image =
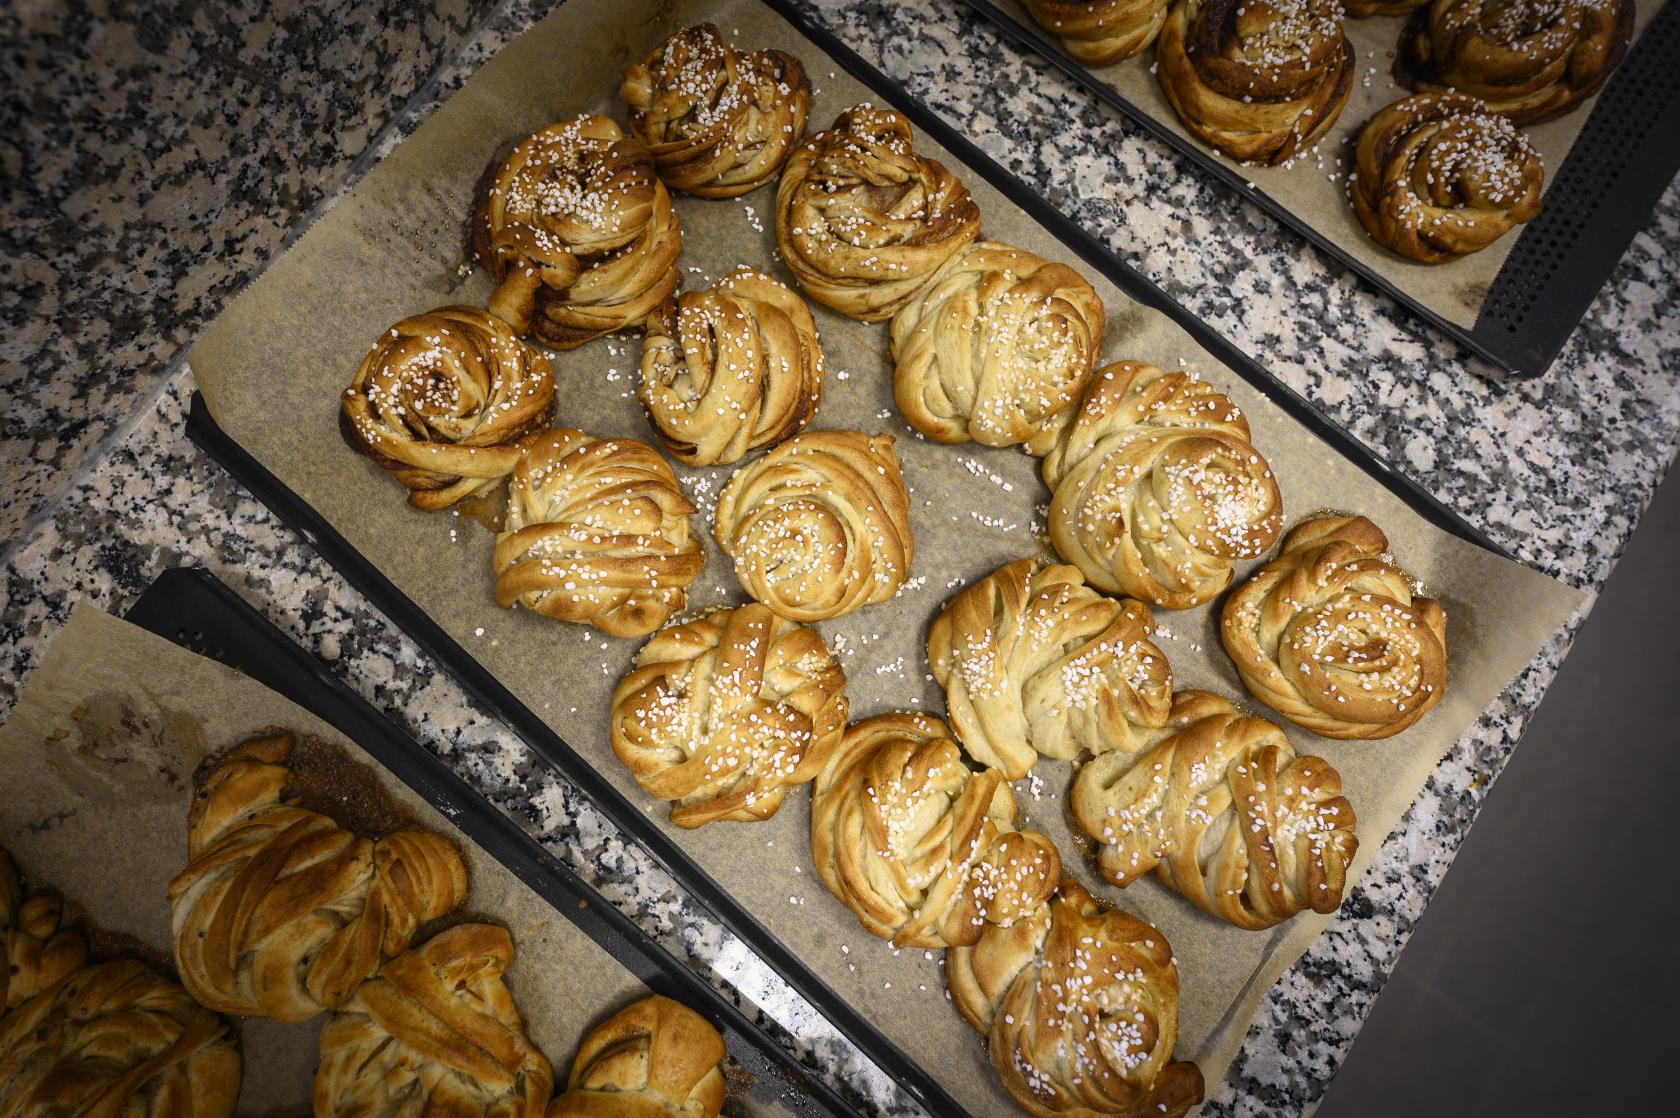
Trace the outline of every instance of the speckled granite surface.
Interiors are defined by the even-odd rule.
[[[450,16],[408,19],[371,5],[326,16],[193,15],[156,9],[11,7],[0,19],[0,66],[28,77],[0,108],[0,164],[7,171],[0,307],[9,406],[0,411],[0,466],[7,478],[0,689],[5,707],[77,596],[120,611],[168,566],[203,564],[331,664],[348,682],[547,839],[564,858],[693,965],[791,1031],[807,1062],[889,1114],[914,1108],[587,806],[496,724],[472,712],[456,688],[265,509],[187,444],[181,432],[190,380],[177,355],[234,289],[358,169],[384,152],[503,42],[552,6],[517,0],[476,19],[483,4],[449,4]],[[1673,454],[1680,421],[1680,328],[1673,266],[1680,246],[1680,191],[1672,186],[1553,369],[1535,382],[1507,381],[1440,338],[1036,61],[1020,55],[970,10],[947,0],[919,6],[854,0],[809,5],[823,22],[1295,388],[1534,566],[1588,589],[1601,583]],[[1317,1100],[1568,646],[1563,632],[1449,756],[1326,934],[1272,993],[1207,1114],[1299,1113]]]

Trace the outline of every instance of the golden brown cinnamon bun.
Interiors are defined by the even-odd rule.
[[[987,926],[974,946],[953,948],[945,958],[950,997],[964,1018],[986,1037],[991,1062],[1001,1085],[1024,1111],[1038,1117],[1182,1118],[1203,1096],[1203,1078],[1196,1064],[1172,1059],[1178,1035],[1179,981],[1171,947],[1158,929],[1120,910],[1102,906],[1077,882],[1065,878],[1050,903],[1010,927]]]
[[[780,49],[741,53],[728,46],[714,24],[702,23],[672,34],[642,60],[626,69],[619,95],[629,108],[629,132],[649,147],[660,177],[670,188],[701,197],[718,198],[742,195],[772,180],[804,135],[812,87],[798,59]]]
[[[840,741],[847,715],[844,674],[814,630],[776,616],[767,607],[754,603],[735,608],[716,608],[692,620],[660,630],[641,648],[634,667],[615,688],[610,712],[613,751],[647,793],[671,803],[670,820],[678,826],[695,827],[720,819],[748,822],[771,817],[790,789],[814,779]]]
[[[1415,593],[1409,580],[1387,557],[1388,540],[1376,525],[1362,517],[1327,516],[1303,522],[1289,533],[1280,552],[1230,595],[1221,614],[1222,641],[1249,692],[1288,720],[1327,737],[1343,739],[1380,739],[1397,734],[1413,725],[1443,697],[1448,679],[1445,614],[1438,602]]]
[[[727,1051],[720,1033],[702,1016],[680,1003],[655,995],[630,1005],[586,1034],[573,1064],[567,1091],[552,1102],[545,1118],[718,1118],[727,1095],[722,1066]]]
[[[913,427],[941,444],[973,440],[989,447],[1025,443],[1056,422],[1083,390],[1100,347],[1104,323],[1103,305],[1094,288],[1072,268],[1002,244],[978,241],[946,264],[926,287],[893,317],[891,329],[895,397],[902,414]]]
[[[554,412],[553,372],[547,358],[524,342],[500,319],[474,306],[449,306],[402,320],[383,334],[362,362],[341,401],[341,429],[350,445],[390,472],[409,489],[409,504],[421,509],[440,509],[491,487],[513,471],[524,438],[549,426]]]
[[[541,1118],[553,1090],[552,1068],[526,1035],[516,1005],[502,977],[514,958],[513,940],[503,927],[472,923],[456,925],[389,961],[327,1020],[319,1035],[320,1059],[314,1082],[314,1112],[318,1115],[430,1115]]]
[[[686,607],[686,591],[704,566],[700,540],[690,532],[689,516],[696,510],[683,493],[669,465],[649,445],[633,439],[598,439],[574,429],[558,429],[530,440],[512,476],[505,532],[498,533],[492,557],[496,602],[507,609],[516,604],[547,617],[591,625],[612,636],[643,636]]]
[[[1157,47],[1157,76],[1164,93],[1188,131],[1241,162],[1276,165],[1285,162],[1319,142],[1339,115],[1352,87],[1355,53],[1344,32],[1341,0],[1177,0],[1167,17]]]
[[[1089,66],[1108,65],[1139,54],[1155,41],[1166,18],[1170,0],[1024,0],[1027,10],[1039,25],[1057,37],[1069,55]]]
[[[729,464],[753,450],[780,442],[804,428],[820,405],[823,389],[823,358],[810,311],[798,294],[760,272],[743,267],[719,283],[700,292],[684,292],[647,319],[638,396],[661,441],[676,458],[690,466]]]
[[[840,616],[892,597],[908,577],[914,550],[908,519],[909,499],[890,435],[867,436],[853,431],[811,431],[795,436],[735,471],[719,497],[713,531],[747,593],[783,617],[799,621],[813,621]]]
[[[871,934],[890,940],[895,947],[947,947],[974,942],[987,922],[1007,926],[1042,906],[1061,879],[1060,859],[1051,841],[1036,831],[1016,831],[1016,803],[1011,789],[997,769],[973,772],[964,764],[960,749],[941,720],[918,713],[894,712],[852,724],[814,786],[811,832],[813,862],[830,893],[848,907]]]
[[[653,156],[641,142],[625,137],[615,122],[603,116],[583,116],[538,131],[517,145],[507,157],[492,162],[478,183],[469,231],[470,250],[499,286],[490,298],[489,309],[518,331],[560,349],[571,349],[604,334],[634,327],[675,291],[682,232],[664,184],[656,176]]]
[[[1382,109],[1363,126],[1356,148],[1356,170],[1349,183],[1349,194],[1357,216],[1373,238],[1399,254],[1424,263],[1443,263],[1485,248],[1516,225],[1533,219],[1540,211],[1544,172],[1539,156],[1515,126],[1469,95],[1447,91],[1413,95]]]
[[[1489,109],[1522,126],[1561,116],[1600,90],[1626,53],[1633,35],[1635,0],[1434,0],[1426,11],[1416,14],[1403,33],[1393,68],[1396,81],[1416,91],[1450,88],[1483,100]]]
[[[57,983],[84,965],[87,958],[87,942],[81,929],[65,925],[63,898],[47,890],[28,890],[9,852],[0,846],[0,1016]]]
[[[250,740],[227,752],[208,772],[195,797],[188,822],[188,866],[170,884],[174,958],[184,986],[198,1002],[222,1012],[297,1022],[339,1005],[388,958],[404,950],[420,925],[451,910],[465,898],[469,880],[459,853],[446,838],[424,831],[398,831],[375,840],[351,834],[330,818],[292,803],[291,739],[284,734]]]
[[[945,691],[948,714],[969,756],[1015,780],[1025,775],[1040,754],[1069,761],[1085,752],[1137,752],[1167,720],[1173,681],[1166,657],[1152,641],[1154,617],[1142,602],[1110,599],[1086,586],[1075,568],[1055,564],[1035,570],[1030,560],[1018,560],[963,589],[950,600],[929,629],[928,651],[931,673]]]
[[[1070,795],[1070,807],[1081,829],[1099,843],[1098,865],[1105,877],[1124,887],[1153,869],[1163,882],[1207,912],[1245,930],[1265,930],[1302,911],[1334,912],[1342,901],[1348,867],[1358,846],[1354,809],[1342,794],[1339,773],[1323,758],[1297,755],[1279,727],[1261,718],[1241,716],[1228,701],[1210,693],[1190,691],[1176,697],[1173,714],[1174,732],[1138,759],[1097,758],[1080,768]]]
[[[849,317],[871,322],[886,320],[915,295],[939,267],[980,234],[979,209],[963,184],[938,161],[914,152],[910,122],[892,110],[859,105],[841,114],[830,128],[814,136],[790,157],[777,191],[776,238],[783,259],[806,296]]]

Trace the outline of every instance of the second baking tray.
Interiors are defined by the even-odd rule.
[[[1513,233],[1509,254],[1486,293],[1472,325],[1458,324],[1431,308],[1254,183],[1244,169],[1133,101],[1065,52],[1014,3],[965,0],[1018,45],[1036,53],[1200,167],[1473,352],[1518,375],[1537,376],[1547,371],[1680,166],[1680,23],[1680,4],[1665,3],[1651,18],[1607,86],[1591,103],[1589,117],[1561,167],[1548,166],[1542,214]],[[1107,69],[1152,66],[1154,48]],[[1402,20],[1391,18],[1352,22],[1379,23],[1398,32]],[[1361,72],[1369,62],[1386,71],[1389,58],[1359,59]]]

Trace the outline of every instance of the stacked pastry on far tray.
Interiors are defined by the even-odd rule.
[[[1404,17],[1393,62],[1393,80],[1413,94],[1388,105],[1362,124],[1348,190],[1355,213],[1373,239],[1401,256],[1434,265],[1478,251],[1539,212],[1545,170],[1521,128],[1567,114],[1600,90],[1628,50],[1634,27],[1635,0],[1173,0],[1055,0],[1024,0],[1027,11],[1074,58],[1092,67],[1118,63],[1156,44],[1154,69],[1162,92],[1187,132],[1243,164],[1289,164],[1312,150],[1331,132],[1352,90],[1356,54],[1344,30],[1344,18]]]
[[[1286,533],[1280,485],[1237,404],[1191,372],[1133,359],[1102,364],[1106,308],[1075,268],[983,237],[981,209],[957,175],[917,147],[909,121],[891,109],[859,104],[805,139],[810,88],[797,58],[773,49],[744,54],[704,24],[672,35],[624,74],[629,131],[600,116],[540,130],[485,172],[471,223],[473,249],[497,285],[488,311],[459,306],[404,321],[374,347],[343,402],[345,434],[429,510],[509,484],[493,558],[497,602],[626,637],[651,634],[614,691],[608,717],[614,755],[679,828],[760,822],[810,784],[812,860],[825,887],[873,934],[899,948],[945,949],[951,1000],[985,1039],[1000,1084],[1030,1114],[1183,1114],[1203,1096],[1200,1070],[1175,1058],[1180,975],[1165,935],[1089,893],[1050,837],[1027,824],[1012,786],[1048,758],[1077,764],[1069,802],[1101,879],[1125,888],[1150,873],[1207,915],[1252,931],[1340,906],[1357,846],[1355,810],[1328,760],[1298,751],[1283,728],[1208,690],[1177,690],[1153,611],[1201,609],[1223,595],[1222,640],[1251,696],[1287,721],[1329,738],[1382,739],[1411,727],[1443,696],[1447,673],[1444,613],[1395,567],[1382,533],[1362,516],[1313,516]],[[1021,448],[1040,459],[1056,563],[1021,557],[953,593],[927,631],[927,669],[945,694],[945,717],[898,709],[851,722],[845,675],[814,625],[889,601],[909,583],[916,554],[910,499],[891,436],[809,428],[825,392],[819,318],[808,303],[885,329],[895,402],[908,425],[932,443]],[[1031,9],[1091,59],[1137,54],[1160,34],[1161,82],[1198,133],[1244,158],[1285,161],[1323,136],[1347,96],[1353,64],[1337,0],[1035,3]],[[717,499],[712,533],[750,600],[684,615],[702,552],[679,476],[651,444],[551,427],[555,397],[549,360],[519,336],[562,350],[638,325],[643,332],[639,399],[659,444],[684,467],[734,466]],[[368,999],[430,998],[437,960],[408,951],[402,932],[428,916],[422,895],[385,899],[370,886],[363,908],[380,896],[382,934],[312,963],[385,976],[394,955],[414,958],[375,986],[293,978],[287,996],[336,1011],[329,1035],[349,1077],[379,1029]],[[701,291],[677,291],[681,231],[668,191],[729,198],[768,184],[777,174],[774,238],[792,288],[750,262]],[[597,1084],[588,1045],[554,1114],[581,1114]],[[441,886],[440,905],[456,891],[417,838],[388,854]],[[512,1028],[499,995],[485,994],[483,1010]],[[1239,566],[1274,555],[1235,588]],[[1372,158],[1397,158],[1398,137]]]

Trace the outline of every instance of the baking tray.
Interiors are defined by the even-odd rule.
[[[728,927],[762,955],[789,983],[930,1111],[943,1115],[963,1112],[954,1100],[868,1020],[824,985],[808,962],[790,950],[709,877],[657,824],[642,801],[634,803],[589,763],[327,523],[325,519],[216,426],[204,401],[195,397],[188,426],[192,438],[305,537],[382,611],[457,677],[474,701],[522,736],[534,752],[569,777],[621,829],[638,841]],[[768,6],[881,100],[902,110],[925,136],[941,146],[1128,297],[1165,314],[1213,358],[1233,370],[1359,468],[1374,477],[1430,523],[1487,547],[1488,541],[1410,481],[1389,472],[1364,449],[1299,399],[1271,382],[1263,371],[1128,267],[1109,255],[1091,238],[821,29],[814,27],[789,5],[773,0]]]
[[[753,1079],[747,1101],[772,1099],[801,1118],[846,1118],[857,1113],[749,1020],[741,1010],[674,957],[500,811],[481,797],[443,762],[418,745],[233,592],[201,568],[164,571],[129,610],[125,619],[190,651],[228,665],[328,722],[436,809],[650,989],[699,1010],[720,1029],[732,1059]]]
[[[1510,236],[1516,238],[1471,327],[1460,326],[1422,304],[1249,181],[1242,168],[1169,126],[1100,79],[1025,16],[1018,18],[990,0],[964,0],[998,26],[1008,40],[1041,55],[1067,75],[1228,186],[1474,353],[1521,377],[1539,376],[1548,369],[1679,169],[1680,165],[1680,4],[1666,4],[1656,12],[1593,105],[1584,128],[1561,168],[1549,168],[1542,213]],[[1154,54],[1147,52],[1122,64],[1148,64]]]

